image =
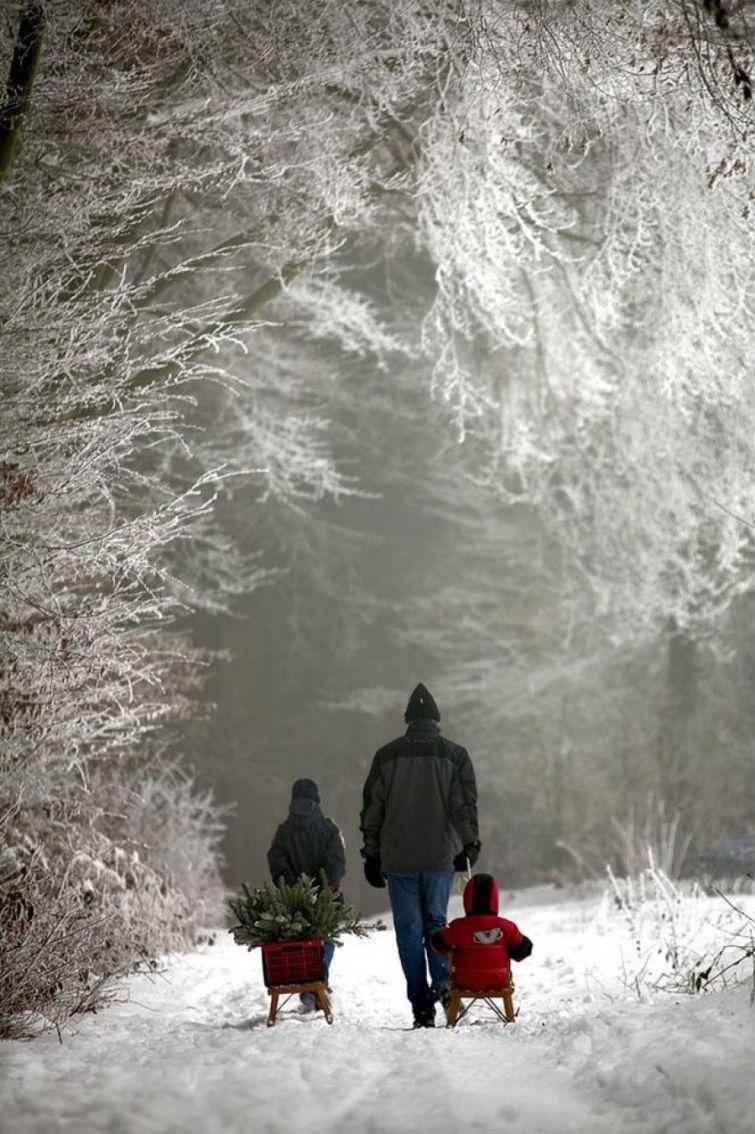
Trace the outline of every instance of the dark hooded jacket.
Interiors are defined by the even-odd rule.
[[[532,942],[522,934],[514,922],[499,916],[499,888],[495,878],[488,874],[481,873],[473,876],[464,888],[463,901],[466,916],[452,920],[450,925],[434,934],[431,939],[432,947],[439,952],[452,955],[452,982],[455,987],[470,990],[497,989],[510,983],[510,960],[521,961],[532,953]]]
[[[318,880],[320,871],[324,870],[329,883],[334,888],[339,885],[345,873],[345,856],[344,841],[338,826],[330,819],[323,815],[318,801],[311,798],[295,797],[291,803],[288,817],[278,828],[268,853],[268,863],[273,880],[276,884],[282,876],[289,885],[302,873]]]
[[[410,720],[406,734],[390,742],[376,753],[364,787],[361,827],[364,838],[363,855],[367,858],[379,858],[384,873],[412,873],[453,869],[453,860],[462,847],[478,842],[477,795],[474,771],[467,751],[453,741],[442,737],[437,722],[429,719]]]

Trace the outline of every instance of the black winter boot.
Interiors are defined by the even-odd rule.
[[[429,995],[427,997],[414,1003],[413,1007],[414,1021],[413,1026],[415,1029],[420,1028],[435,1028],[435,1002],[433,996]]]

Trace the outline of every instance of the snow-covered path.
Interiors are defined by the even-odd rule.
[[[170,959],[162,976],[131,978],[121,1002],[81,1022],[61,1046],[53,1033],[32,1042],[0,1044],[0,1131],[4,1134],[96,1134],[288,1134],[301,1129],[313,1134],[342,1130],[354,1134],[456,1134],[463,1129],[485,1134],[513,1125],[519,1134],[751,1134],[755,1126],[755,1016],[745,988],[694,999],[683,997],[645,1006],[630,998],[617,981],[617,941],[597,916],[594,901],[529,904],[523,894],[506,907],[535,942],[535,954],[518,969],[519,1023],[506,1028],[496,1023],[464,1023],[455,1030],[411,1031],[392,931],[349,942],[337,952],[333,971],[335,1024],[287,1008],[273,1030],[265,1026],[267,999],[261,978],[259,955],[236,947],[225,934],[203,951]]]

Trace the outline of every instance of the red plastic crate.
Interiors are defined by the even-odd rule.
[[[262,944],[263,977],[267,987],[290,984],[308,983],[324,980],[324,943],[322,939],[307,939],[307,940]]]

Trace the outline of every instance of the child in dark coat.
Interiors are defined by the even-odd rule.
[[[319,791],[316,783],[310,779],[302,778],[293,784],[288,817],[278,828],[268,853],[268,863],[273,881],[277,885],[282,877],[287,884],[293,884],[302,873],[316,881],[320,881],[320,870],[324,871],[331,890],[338,889],[345,873],[345,849],[343,836],[337,825],[321,812]],[[326,981],[335,949],[334,943],[325,943],[325,973]],[[314,1006],[314,999],[311,993],[303,996],[310,998]]]
[[[499,916],[499,885],[493,876],[481,873],[473,876],[466,884],[463,895],[464,917],[454,919],[448,926],[435,933],[431,939],[432,946],[439,952],[452,955],[453,983],[455,987],[472,991],[481,991],[502,988],[511,983],[510,960],[521,961],[532,953],[532,941],[522,934],[515,923]]]

